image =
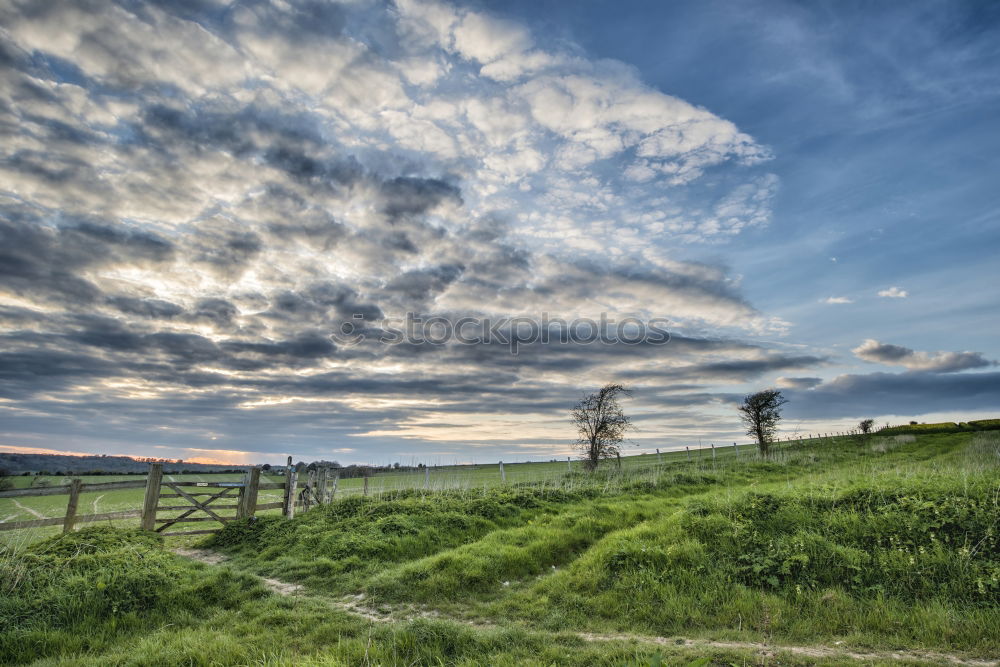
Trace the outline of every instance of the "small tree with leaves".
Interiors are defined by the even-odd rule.
[[[781,394],[780,390],[768,389],[745,396],[738,409],[741,414],[741,419],[746,429],[746,434],[756,439],[761,456],[768,456],[770,444],[773,440],[781,417],[780,409],[787,401]]]
[[[586,469],[595,470],[602,459],[620,457],[620,447],[628,431],[634,428],[630,418],[624,414],[619,402],[620,396],[632,396],[631,390],[619,384],[609,383],[596,392],[583,397],[577,405],[572,409],[571,418],[578,431],[577,447],[581,452]]]

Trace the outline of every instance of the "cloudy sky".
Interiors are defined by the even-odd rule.
[[[1000,7],[977,2],[783,3],[509,0],[469,4],[411,1],[0,1],[0,451],[96,452],[238,462],[325,458],[368,463],[547,459],[568,454],[573,437],[567,411],[583,392],[614,380],[634,387],[635,451],[735,440],[740,430],[733,404],[745,392],[776,385],[787,394],[785,433],[843,430],[863,416],[891,422],[1000,417],[998,250],[1000,246]],[[450,322],[514,317],[664,321],[669,343],[531,342],[512,352],[502,340],[396,342],[385,337],[407,314]]]

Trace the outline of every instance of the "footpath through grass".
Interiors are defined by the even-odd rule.
[[[527,484],[505,488],[425,493],[414,489],[376,498],[349,498],[308,511],[292,521],[272,516],[232,525],[206,543],[231,558],[225,566],[205,566],[173,556],[151,535],[102,527],[0,555],[0,659],[8,663],[127,664],[618,664],[686,664],[705,656],[710,664],[774,664],[774,653],[745,647],[748,641],[774,644],[780,664],[842,664],[850,658],[781,654],[780,645],[822,645],[839,649],[933,651],[971,659],[1000,656],[1000,437],[995,433],[902,436],[788,449],[778,461],[720,460],[717,465],[676,462],[651,474],[608,471],[587,478],[572,473],[564,486]],[[615,633],[714,640],[696,647],[590,639]],[[370,608],[415,620],[380,624],[344,610],[340,601],[349,595]],[[303,584],[309,595],[292,598],[273,595],[251,573]]]

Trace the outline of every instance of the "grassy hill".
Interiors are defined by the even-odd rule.
[[[986,419],[959,423],[951,422],[924,424],[912,423],[908,425],[891,426],[880,430],[879,435],[914,434],[950,433],[975,432],[979,431],[1000,430],[1000,419]]]
[[[437,492],[408,489],[367,498],[354,496],[309,511],[291,521],[272,516],[230,526],[203,545],[228,561],[208,566],[174,555],[149,534],[109,528],[90,529],[0,554],[0,658],[8,663],[85,664],[658,664],[934,664],[988,664],[1000,651],[1000,432],[978,432],[844,439],[785,445],[771,461],[732,456],[603,471],[592,476],[568,471],[558,485],[551,480]]]

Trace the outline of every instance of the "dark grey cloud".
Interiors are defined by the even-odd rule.
[[[121,371],[114,363],[93,355],[38,348],[0,351],[0,396],[19,401],[40,391],[58,391],[70,388],[80,381],[87,381],[99,378],[116,376]]]
[[[221,352],[217,344],[212,340],[200,335],[188,333],[164,332],[160,332],[149,335],[148,339],[151,344],[165,353],[175,361],[183,365],[217,361],[220,357]]]
[[[248,231],[229,230],[222,232],[205,231],[198,240],[200,251],[195,257],[195,261],[212,265],[220,271],[227,273],[238,272],[242,270],[248,262],[261,252],[263,246],[261,237],[254,232]]]
[[[443,291],[460,277],[466,268],[460,264],[450,264],[407,271],[399,274],[386,284],[385,291],[394,293],[407,299],[415,304],[421,304]]]
[[[1000,403],[1000,372],[983,372],[944,374],[926,372],[854,374],[842,375],[807,391],[787,390],[785,395],[790,399],[786,411],[789,419],[850,418],[873,414],[918,415],[930,412],[995,410]]]
[[[151,319],[171,319],[185,312],[182,307],[169,301],[160,299],[123,296],[108,296],[108,303],[121,312]]]
[[[859,346],[851,351],[862,360],[889,365],[898,365],[916,371],[945,372],[954,372],[997,365],[997,362],[986,359],[981,353],[968,351],[960,352],[939,352],[935,353],[921,352],[902,346],[885,343],[872,339],[867,339]]]
[[[80,328],[67,334],[69,340],[88,346],[120,351],[131,351],[140,350],[145,347],[143,335],[131,329],[121,321],[117,319],[95,315],[80,315],[75,318],[77,324]]]
[[[376,303],[368,302],[361,299],[357,291],[349,286],[326,281],[314,283],[306,289],[305,295],[316,304],[334,309],[337,320],[346,321],[355,321],[359,319],[366,321],[374,321],[381,320],[384,316],[382,311]]]
[[[328,336],[322,332],[306,332],[290,340],[282,341],[262,341],[252,342],[230,341],[223,343],[222,348],[237,355],[247,354],[254,355],[292,357],[303,359],[313,359],[329,356],[336,352],[336,347]]]
[[[770,373],[816,367],[828,364],[828,358],[810,355],[796,355],[788,356],[771,352],[765,358],[753,359],[737,359],[685,365],[663,369],[639,371],[625,374],[643,378],[671,378],[695,380],[706,383],[743,382],[756,379]]]
[[[382,185],[383,210],[391,220],[405,216],[420,215],[446,201],[450,201],[456,204],[462,204],[461,193],[457,187],[440,179],[408,177],[398,177],[387,181]]]
[[[236,305],[226,299],[218,298],[206,298],[198,301],[193,312],[193,317],[211,322],[218,328],[227,328],[231,326],[235,317],[239,314],[239,310]]]
[[[174,256],[174,244],[153,232],[135,229],[120,223],[103,223],[87,220],[66,220],[58,214],[44,216],[39,212],[20,206],[5,206],[0,211],[0,284],[16,293],[74,303],[89,303],[100,297],[101,291],[90,279],[81,274],[87,269],[112,264],[136,265],[169,262]]]

